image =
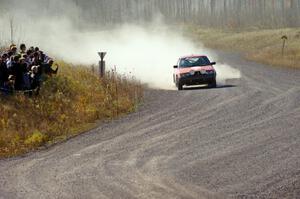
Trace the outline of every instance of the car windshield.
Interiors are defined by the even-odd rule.
[[[194,57],[182,58],[180,61],[180,62],[179,66],[183,68],[199,66],[205,66],[210,65],[210,63],[209,59],[205,56],[200,56],[202,57]]]

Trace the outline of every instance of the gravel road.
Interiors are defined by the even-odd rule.
[[[300,198],[300,70],[274,68],[243,60],[237,54],[219,53],[219,59],[242,71],[242,78],[237,80],[228,80],[217,89],[192,89],[181,91],[151,90],[146,92],[145,103],[137,112],[102,126],[87,133],[42,151],[31,153],[21,157],[0,161],[0,198],[8,199],[13,198],[43,199],[52,198],[118,198],[122,199],[131,198],[232,198]]]

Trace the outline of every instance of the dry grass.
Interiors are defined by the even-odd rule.
[[[283,29],[261,30],[240,31],[236,31],[228,30],[230,31],[212,29],[202,28],[194,28],[188,27],[187,31],[190,36],[204,43],[204,45],[211,48],[236,51],[244,53],[246,57],[250,60],[257,61],[262,63],[269,64],[275,66],[287,67],[300,68],[300,29]],[[281,38],[285,34],[288,38],[286,45],[284,56],[282,56],[282,44],[283,42]]]
[[[20,94],[13,96],[0,96],[0,157],[7,157],[30,151],[40,146],[62,140],[95,126],[95,122],[115,118],[135,110],[136,106],[140,103],[143,93],[143,89],[141,85],[131,77],[127,77],[108,73],[107,77],[101,80],[87,68],[78,66],[76,67],[61,63],[60,73],[55,77],[49,79],[44,83],[39,96],[30,98]]]

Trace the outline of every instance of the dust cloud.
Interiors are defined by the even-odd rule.
[[[10,11],[10,17],[12,13],[15,20],[15,42],[30,45],[38,46],[53,57],[77,64],[82,64],[89,65],[98,63],[99,59],[97,52],[102,51],[107,52],[106,63],[108,69],[116,67],[118,72],[122,74],[134,76],[151,87],[163,89],[175,89],[173,82],[173,65],[177,64],[178,58],[184,55],[199,54],[204,54],[209,56],[212,62],[220,60],[214,53],[209,50],[194,43],[189,39],[183,36],[180,30],[170,29],[160,20],[156,20],[146,26],[126,24],[114,27],[110,29],[101,30],[101,27],[91,30],[74,28],[74,24],[69,17],[50,18],[46,16],[37,18],[30,18],[23,12],[19,12],[14,15],[14,11]],[[218,81],[223,81],[229,78],[240,78],[240,73],[228,65],[224,64],[216,66],[218,74]],[[10,41],[10,29],[2,30],[1,37],[2,41]],[[8,18],[4,16],[0,20],[1,27],[9,27]]]
[[[234,79],[238,79],[241,78],[241,73],[238,69],[234,68],[227,64],[223,63],[218,63],[215,68],[217,72],[217,81],[218,85],[226,85],[226,80]]]

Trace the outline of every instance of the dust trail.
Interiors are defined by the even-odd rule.
[[[147,83],[152,87],[164,89],[174,89],[173,80],[173,65],[175,65],[180,56],[194,54],[203,54],[208,55],[211,59],[220,60],[209,50],[192,43],[190,40],[184,37],[179,33],[173,32],[167,29],[157,28],[147,28],[131,25],[125,25],[119,28],[110,31],[83,33],[78,33],[73,35],[72,38],[68,45],[72,49],[79,45],[81,49],[73,54],[65,54],[64,51],[58,53],[58,55],[63,55],[63,58],[69,61],[83,62],[87,64],[96,63],[99,58],[97,57],[96,52],[100,50],[108,52],[106,59],[107,65],[111,67],[116,66],[118,71],[122,73],[131,73],[143,82]],[[239,78],[240,76],[240,72],[225,64],[219,64],[215,67],[218,73],[218,81],[223,83],[226,79]]]
[[[220,84],[224,85],[226,82],[226,80],[233,79],[237,79],[241,78],[241,72],[237,69],[234,68],[227,64],[219,63],[215,68],[217,72],[217,81],[220,86]]]
[[[192,54],[203,54],[208,55],[214,62],[222,59],[217,57],[209,50],[201,47],[182,35],[179,31],[169,30],[165,24],[156,21],[151,25],[147,27],[132,25],[124,25],[110,30],[102,31],[95,30],[91,31],[75,29],[67,18],[59,21],[40,18],[37,20],[27,21],[26,26],[18,25],[22,30],[19,40],[25,43],[38,46],[55,57],[60,58],[72,63],[89,64],[96,64],[99,59],[97,52],[102,51],[107,51],[106,61],[108,68],[112,68],[116,66],[119,73],[133,75],[151,87],[165,89],[174,89],[173,78],[173,65],[176,65],[179,57]],[[230,78],[239,78],[239,72],[226,65],[216,65],[220,82]],[[3,25],[6,21],[0,20]]]
[[[51,46],[47,42],[42,46],[47,49],[56,56],[59,56],[70,62],[89,64],[95,64],[99,59],[96,52],[101,51],[109,52],[106,57],[107,66],[112,69],[115,65],[119,73],[129,74],[133,75],[151,87],[163,89],[174,89],[173,78],[173,65],[177,64],[178,58],[184,55],[197,54],[204,54],[209,56],[213,61],[222,59],[216,56],[211,51],[191,42],[188,38],[183,37],[180,32],[173,32],[166,28],[154,28],[158,26],[146,27],[131,25],[124,25],[121,27],[108,31],[84,32],[86,33],[60,29],[63,34],[54,34],[51,38]],[[215,67],[218,73],[218,81],[223,83],[226,79],[237,78],[241,77],[239,71],[225,64],[219,64]],[[160,23],[159,27],[165,26]]]

